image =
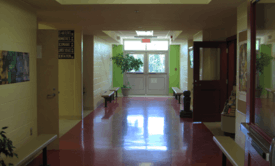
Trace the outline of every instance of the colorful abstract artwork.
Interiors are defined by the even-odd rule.
[[[1,51],[0,49],[0,85],[7,84],[22,82],[28,81],[30,80],[29,75],[29,53],[18,52],[12,51]]]
[[[245,41],[246,42],[242,42],[240,43],[239,56],[239,91],[244,92],[248,91],[247,90],[247,42]]]

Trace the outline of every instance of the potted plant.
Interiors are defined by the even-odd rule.
[[[262,91],[263,87],[260,84],[260,75],[263,74],[264,67],[265,67],[270,64],[270,63],[273,58],[273,57],[267,54],[265,54],[261,52],[261,53],[256,55],[256,86],[255,97],[260,98]]]
[[[122,52],[116,56],[112,57],[111,60],[113,60],[116,65],[121,68],[122,74],[123,74],[132,70],[138,71],[141,66],[143,65],[143,63],[140,59],[136,59],[128,54],[127,53],[124,57]],[[123,84],[122,88],[121,86],[123,96],[128,96],[129,92],[129,91],[131,88],[131,87],[128,80],[127,75],[125,76],[127,84]]]
[[[6,137],[5,133],[6,133],[5,131],[1,131],[0,134],[1,138],[0,136],[0,165],[2,166],[6,166],[6,165],[1,157],[2,154],[5,154],[6,157],[11,157],[16,156],[18,158],[17,154],[13,152],[14,147],[15,148],[12,144],[12,141]],[[2,130],[4,130],[8,128],[9,127],[3,127]],[[11,163],[9,163],[9,166],[13,166],[13,164]]]

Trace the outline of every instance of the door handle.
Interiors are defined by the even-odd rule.
[[[275,166],[275,162],[274,159],[275,161],[275,156],[273,156],[274,154],[275,138],[273,138],[272,140],[272,144],[271,142],[269,153],[270,153],[269,158],[270,166]]]
[[[53,97],[57,94],[54,93],[52,94],[48,94],[47,97]]]

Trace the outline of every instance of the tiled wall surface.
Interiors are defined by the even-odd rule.
[[[239,87],[239,48],[239,33],[247,29],[247,2],[243,2],[237,9],[237,73],[236,86]],[[245,144],[245,135],[239,130],[240,124],[241,122],[245,122],[246,121],[246,117],[245,114],[242,113],[237,111],[236,113],[235,132],[235,142],[241,146],[244,150]],[[237,89],[237,98],[239,95],[239,88],[235,88]],[[238,101],[237,99],[236,108],[238,108]]]
[[[13,145],[18,148],[26,141],[33,137],[37,137],[37,97],[36,64],[36,42],[37,20],[36,14],[30,6],[20,1],[12,0],[7,1],[5,0],[0,0],[0,50],[24,52],[28,52],[30,57],[29,61],[30,73],[30,81],[21,83],[10,84],[4,85],[0,85],[0,128],[8,125],[7,136],[13,141]],[[33,135],[30,137],[30,128],[32,128]]]
[[[185,90],[189,89],[188,88],[188,41],[186,40],[184,40],[180,46],[180,89]]]
[[[188,65],[188,89],[191,93],[191,107],[193,104],[193,68],[191,68],[190,63],[190,59],[189,48],[188,51],[188,63],[187,61]],[[188,40],[188,48],[193,46],[193,40]]]
[[[109,43],[95,36],[94,39],[94,109],[96,109],[100,104],[104,102],[104,100],[101,96],[102,93],[110,88],[112,84],[112,63],[110,59],[112,56],[112,45]]]

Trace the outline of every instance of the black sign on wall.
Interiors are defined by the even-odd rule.
[[[58,59],[74,59],[74,30],[60,30],[58,34]]]

